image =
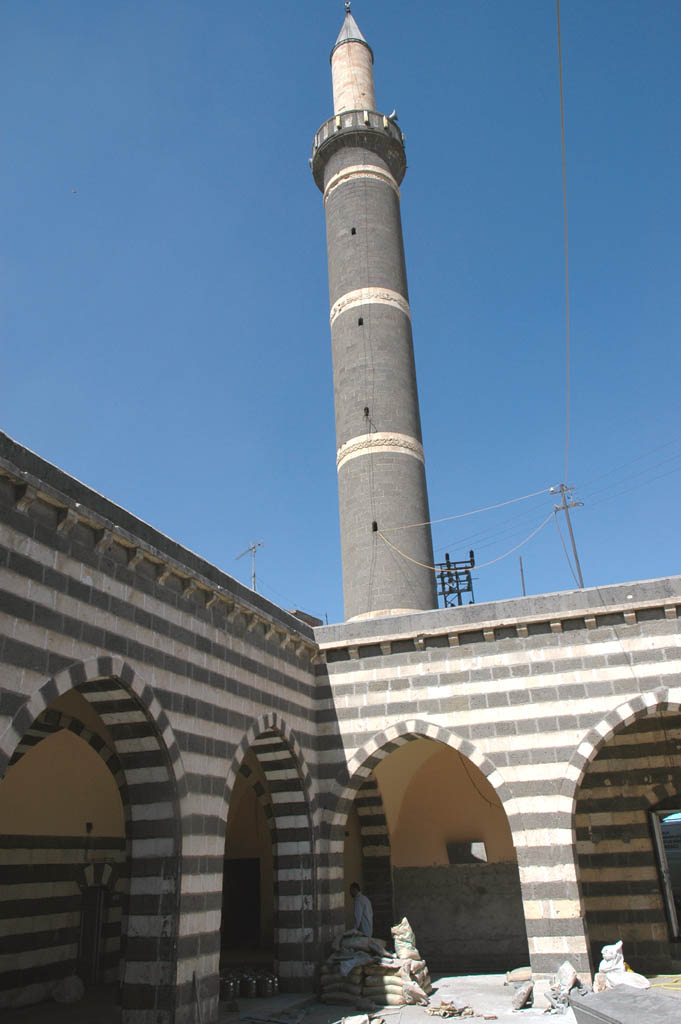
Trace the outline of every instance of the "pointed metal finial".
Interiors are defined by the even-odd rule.
[[[345,8],[346,14],[350,14],[351,12],[351,0],[345,0],[344,6]]]

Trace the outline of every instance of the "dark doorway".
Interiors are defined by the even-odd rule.
[[[105,914],[105,903],[106,891],[102,885],[88,886],[83,891],[83,901],[81,913],[81,924],[79,948],[79,973],[86,986],[98,984],[101,980],[100,968],[102,945],[102,931]]]
[[[221,944],[223,949],[257,949],[260,943],[260,858],[244,858],[224,860],[223,879],[222,929],[222,940]]]

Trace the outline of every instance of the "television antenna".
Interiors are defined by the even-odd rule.
[[[255,559],[257,547],[264,546],[264,541],[260,540],[252,543],[239,555],[234,560],[238,560],[248,553],[251,552],[251,589],[256,590],[256,582]]]

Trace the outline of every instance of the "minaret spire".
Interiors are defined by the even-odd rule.
[[[334,113],[339,114],[346,110],[359,109],[374,110],[376,106],[373,75],[373,53],[350,11],[350,2],[345,3],[346,16],[331,54],[331,60],[334,100]]]
[[[407,165],[402,134],[392,118],[376,111],[373,75],[373,54],[346,2],[346,17],[331,55],[335,115],[322,126],[315,137],[311,165],[316,184],[323,193],[326,215],[329,275],[344,598],[346,620],[432,609],[437,606],[429,516],[400,214],[400,189]],[[394,548],[387,545],[381,534],[394,539]]]

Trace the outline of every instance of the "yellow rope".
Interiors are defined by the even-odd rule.
[[[669,980],[666,981],[651,983],[651,987],[661,987],[665,989],[678,991],[681,990],[681,975],[678,974],[674,975],[668,975],[658,976]]]
[[[496,558],[484,563],[475,566],[476,569],[485,568],[501,560],[520,548],[539,532],[544,527],[554,514],[553,510],[524,540]],[[413,558],[398,548],[379,530],[375,531],[390,548],[403,557],[414,564],[431,571],[437,572],[441,571],[437,567],[423,563]]]

